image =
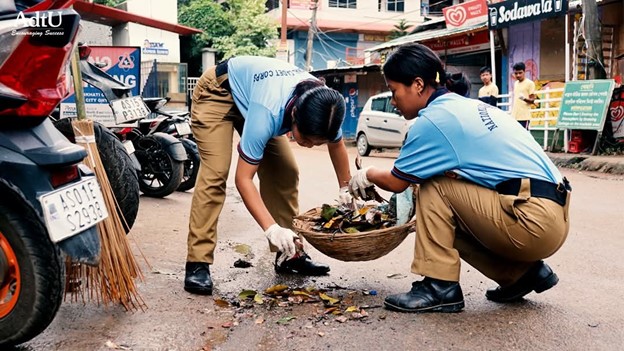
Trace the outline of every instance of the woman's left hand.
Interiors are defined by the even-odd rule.
[[[353,200],[353,198],[350,193],[349,190],[349,186],[345,186],[341,188],[340,187],[338,199],[339,205],[345,205],[350,206]]]

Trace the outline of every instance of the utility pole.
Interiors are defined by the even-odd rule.
[[[317,1],[319,0],[311,0],[311,4],[312,14],[308,34],[307,40],[306,61],[306,70],[311,72],[312,68],[312,64],[313,44],[314,36],[316,29],[316,14],[318,6]]]
[[[281,41],[280,44],[282,47],[286,47],[287,43],[287,12],[288,0],[282,0],[281,5],[281,33],[280,37]]]
[[[289,62],[289,56],[287,40],[287,12],[288,0],[281,0],[281,24],[280,39],[280,43],[277,52],[277,58]]]

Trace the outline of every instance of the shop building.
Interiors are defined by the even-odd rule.
[[[141,94],[146,97],[159,96],[168,96],[174,101],[185,102],[185,97],[187,73],[186,64],[180,62],[180,36],[198,34],[202,31],[177,24],[177,0],[129,0],[114,8],[83,1],[76,2],[74,8],[84,19],[83,29],[80,35],[80,40],[91,45],[118,47],[135,47],[140,48],[140,54],[141,76],[139,81]]]
[[[402,18],[411,26],[422,23],[423,19],[420,15],[420,1],[390,0],[289,0],[287,4],[286,16],[288,61],[299,67],[306,68],[306,61],[308,42],[308,34],[312,21],[316,24],[312,46],[312,69],[316,70],[343,66],[360,65],[365,63],[365,50],[388,40],[389,35]],[[268,15],[274,17],[276,21],[282,21],[282,0],[271,0],[267,2],[269,9]],[[378,62],[380,58],[371,58]]]

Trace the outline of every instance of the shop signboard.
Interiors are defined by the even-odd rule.
[[[292,9],[311,10],[313,6],[313,0],[290,0],[288,5],[288,9]],[[320,1],[316,1],[316,5],[318,9],[322,3]]]
[[[432,40],[421,42],[425,45],[430,48],[439,55],[453,55],[461,53],[481,51],[482,50],[486,50],[490,47],[488,32],[486,29],[481,31],[475,32],[470,35],[463,35],[453,38],[438,40]]]
[[[602,131],[614,87],[614,80],[586,80],[584,81],[570,81],[565,84],[557,125],[557,129],[593,130]]]
[[[103,65],[102,70],[127,85],[132,87],[131,92],[132,96],[140,96],[140,72],[141,48],[137,47],[126,47],[92,46],[88,60],[93,63],[96,62]],[[101,91],[89,84],[83,83],[86,113],[87,117],[108,127],[114,126],[116,123],[112,108],[109,102]],[[73,91],[60,103],[60,118],[76,117],[75,95]]]
[[[148,55],[169,55],[169,50],[164,42],[159,42],[151,41],[147,39],[145,39],[143,44],[142,53]]]
[[[490,30],[508,27],[512,25],[540,20],[553,17],[565,16],[568,8],[568,0],[509,0],[501,2],[489,4],[488,7],[489,17],[488,26]]]
[[[448,28],[461,28],[485,22],[488,14],[488,8],[485,0],[475,0],[443,8],[443,13],[447,27]]]

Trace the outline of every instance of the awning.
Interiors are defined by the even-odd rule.
[[[73,6],[74,10],[80,14],[81,18],[87,21],[101,24],[113,27],[119,25],[131,22],[154,28],[164,30],[182,35],[202,34],[202,30],[177,24],[166,22],[135,14],[115,8],[82,1],[76,1]]]
[[[482,30],[487,30],[487,20],[473,25],[459,28],[447,28],[431,30],[407,35],[370,48],[364,50],[367,52],[376,52],[389,49],[408,43],[420,42],[432,39],[444,39],[463,34],[465,34]]]
[[[321,69],[311,71],[310,73],[315,76],[338,75],[350,74],[354,73],[377,72],[381,71],[381,64],[370,63],[370,64],[357,65],[337,67]]]

